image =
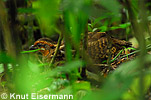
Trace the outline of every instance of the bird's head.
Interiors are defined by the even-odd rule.
[[[34,43],[29,49],[32,50],[40,49],[38,50],[41,54],[42,52],[43,57],[44,56],[52,55],[54,53],[56,46],[56,42],[53,41],[47,38],[41,38],[36,41]]]

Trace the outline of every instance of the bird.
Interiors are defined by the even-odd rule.
[[[88,53],[94,61],[96,63],[100,63],[105,60],[107,60],[110,55],[112,60],[113,57],[114,59],[114,56],[118,54],[120,51],[121,50],[125,48],[133,46],[132,45],[132,43],[124,40],[117,39],[108,35],[106,32],[89,32],[88,35]]]
[[[46,62],[50,62],[55,52],[55,50],[57,46],[57,42],[52,40],[49,38],[43,37],[45,38],[41,38],[35,41],[33,45],[30,46],[29,50],[37,50],[35,49],[39,50],[37,51],[41,53],[43,57],[43,61]],[[56,57],[57,58],[56,61],[59,60],[63,60],[64,54],[63,52],[62,54],[62,46],[65,44],[61,43],[61,45],[59,49],[59,51]]]
[[[125,48],[133,46],[132,45],[132,43],[124,40],[117,39],[109,35],[108,33],[104,32],[88,32],[88,35],[87,40],[88,38],[87,45],[87,49],[86,51],[87,53],[90,57],[93,60],[94,64],[100,64],[105,63],[102,61],[107,61],[110,56],[110,60],[112,60],[119,52]],[[54,41],[48,38],[41,38],[34,42],[34,44],[30,47],[30,51],[31,50],[39,49],[39,51],[43,56],[45,59],[43,60],[50,61],[51,60],[55,52],[56,46],[57,48],[57,42]],[[65,60],[65,56],[64,49],[65,46],[63,41],[59,49],[58,55],[57,53],[56,60],[54,61],[58,61]],[[122,59],[118,59],[111,63],[110,65],[114,67],[111,69],[114,69],[120,64],[123,62],[127,61],[127,57],[126,57]],[[119,55],[125,55],[125,52],[123,52]],[[106,67],[103,67],[99,70],[102,70]]]
[[[42,54],[44,56],[49,56],[55,52],[53,51],[56,46],[56,42],[55,42],[48,38],[41,38],[36,41],[34,43],[29,49],[32,50],[39,49],[39,50]]]

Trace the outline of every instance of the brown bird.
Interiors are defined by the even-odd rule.
[[[41,38],[37,40],[30,48],[30,50],[41,49],[39,51],[41,52],[43,56],[48,56],[46,57],[50,56],[54,53],[54,49],[56,46],[56,42],[53,41],[47,38]]]
[[[55,50],[57,46],[57,42],[54,41],[48,38],[41,38],[36,41],[34,43],[29,49],[32,50],[39,49],[39,51],[43,56],[44,59],[42,60],[47,60],[44,62],[50,62],[52,57],[53,57],[53,56],[55,52]],[[61,50],[63,49],[61,49],[63,44],[61,44],[60,49],[56,57],[57,59],[55,60],[63,60],[64,54],[60,52],[63,52]]]
[[[120,50],[125,49],[123,48],[131,47],[132,44],[129,42],[122,40],[121,40],[108,36],[108,34],[104,32],[89,32],[88,35],[88,53],[95,62],[96,63],[102,63],[102,61],[107,60],[110,55],[111,57],[111,59],[116,55],[118,54]]]
[[[96,65],[97,64],[101,64],[103,61],[108,60],[109,56],[111,61],[122,49],[129,47],[131,47],[132,44],[129,42],[122,40],[117,39],[110,36],[108,36],[108,34],[104,32],[89,32],[88,35],[87,52],[90,56]],[[50,39],[46,38],[41,38],[36,41],[35,42],[30,48],[31,50],[34,49],[40,49],[39,52],[41,52],[44,58],[46,58],[47,61],[51,61],[49,60],[53,57],[57,45],[58,44]],[[57,55],[57,61],[65,59],[64,58],[64,53],[62,53],[62,47],[64,47],[64,43],[62,43],[60,49],[59,47],[59,51]],[[118,58],[118,61],[116,61],[113,63],[110,64],[115,67],[120,64],[120,61],[123,62],[127,60],[119,60]],[[125,52],[124,52],[121,54],[119,55],[124,55]]]

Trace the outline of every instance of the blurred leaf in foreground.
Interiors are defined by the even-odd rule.
[[[59,8],[58,10],[59,6],[60,0],[38,0],[34,2],[33,3],[33,8],[36,9],[35,13],[39,22],[39,24],[41,28],[42,33],[46,34],[47,35],[51,35],[51,31],[52,31],[51,29],[55,27],[55,23],[57,16],[56,18]]]
[[[116,100],[122,98],[122,96],[127,90],[128,92],[128,90],[132,84],[136,76],[137,77],[138,77],[140,73],[140,70],[138,70],[138,65],[137,65],[139,60],[138,58],[136,59],[123,64],[116,70],[110,75],[104,84],[103,88],[101,88],[100,92],[96,92],[90,93],[91,94],[87,96],[84,100],[87,100],[91,98],[91,99],[100,100],[100,98],[103,100]],[[149,80],[146,81],[144,80],[148,84],[149,84],[148,82]],[[98,97],[99,99],[97,99]],[[148,85],[147,86],[148,88]]]
[[[14,63],[14,60],[4,52],[0,52],[0,63]]]
[[[80,60],[74,60],[76,61],[72,61],[67,63],[63,66],[59,66],[56,68],[47,72],[46,74],[45,72],[45,76],[48,77],[56,76],[60,73],[72,73],[73,70],[74,72],[74,70],[79,68],[79,67],[83,66],[83,62]]]
[[[124,100],[138,100],[139,99],[140,91],[139,93],[140,88],[139,81],[140,83],[140,79],[138,78],[134,79],[134,80],[128,92],[125,93],[123,97]],[[151,85],[151,75],[150,77],[151,72],[150,74],[146,74],[144,78],[144,90],[142,90],[144,94],[143,94],[144,96],[146,92],[147,93],[148,90]]]

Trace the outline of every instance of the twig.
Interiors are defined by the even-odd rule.
[[[63,39],[62,34],[60,34],[60,36],[58,40],[57,46],[55,50],[55,52],[51,60],[50,65],[54,64],[55,59],[58,53],[60,45],[61,45],[62,37]]]
[[[101,66],[107,67],[110,65],[106,64],[94,64],[94,66],[96,66],[103,67]]]
[[[86,27],[86,31],[84,33],[83,46],[83,50],[86,51],[87,51],[88,37],[88,23],[87,21]],[[82,78],[86,78],[87,77],[86,74],[86,66],[85,64],[82,68],[81,75]],[[83,59],[85,55],[82,55],[82,57]]]

